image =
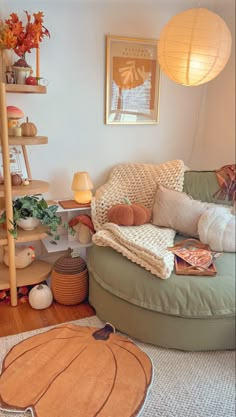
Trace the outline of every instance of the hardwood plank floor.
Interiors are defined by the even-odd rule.
[[[64,306],[54,301],[52,305],[48,308],[43,310],[36,310],[32,308],[29,303],[21,304],[15,307],[11,307],[11,306],[2,302],[0,304],[0,337],[2,337],[15,334],[40,328],[84,318],[95,315],[95,310],[86,302],[73,306]]]

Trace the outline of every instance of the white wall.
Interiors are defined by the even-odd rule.
[[[205,169],[214,169],[230,163],[235,163],[235,73],[235,0],[216,0],[214,11],[220,15],[226,22],[232,34],[232,49],[231,56],[224,70],[219,75],[219,76],[207,84],[207,91],[205,105],[203,108],[204,117],[204,125],[203,129],[199,135],[199,140],[196,147],[192,165]]]
[[[50,82],[47,95],[8,95],[8,104],[19,106],[37,125],[39,134],[49,136],[49,145],[28,147],[33,177],[51,182],[50,198],[65,198],[71,196],[70,187],[74,171],[85,170],[89,171],[96,187],[104,182],[111,167],[119,162],[134,161],[157,163],[176,158],[183,159],[188,166],[192,161],[195,168],[202,167],[201,153],[196,151],[201,140],[199,132],[201,110],[203,102],[204,86],[190,88],[175,84],[162,74],[160,92],[160,121],[158,125],[115,126],[104,124],[105,93],[105,34],[157,39],[162,28],[169,19],[178,12],[188,8],[197,6],[195,0],[141,1],[74,1],[38,0],[30,1],[0,0],[0,17],[6,18],[12,11],[22,13],[24,9],[34,13],[42,9],[45,14],[45,26],[51,31],[51,40],[45,39],[41,45],[41,75],[47,78]],[[219,125],[231,123],[231,119],[226,122],[224,113],[218,121],[213,133],[206,125],[207,148],[211,147],[211,135],[218,133]],[[216,94],[224,97],[225,83],[229,91],[232,82],[225,76],[215,82],[220,83],[220,91]],[[231,148],[222,160],[222,153],[213,155],[210,162],[220,164],[224,160],[230,162]],[[212,83],[212,95],[207,103],[207,115],[212,118],[215,89]],[[33,51],[29,62],[34,66],[35,56]],[[212,4],[212,1],[201,1],[201,6]]]

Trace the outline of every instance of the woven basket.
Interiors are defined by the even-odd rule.
[[[51,286],[54,298],[58,303],[66,305],[73,305],[78,304],[82,302],[87,298],[88,292],[88,273],[85,261],[79,257],[71,257],[71,250],[69,249],[67,254],[59,258],[55,263],[52,271],[51,278],[52,285]]]

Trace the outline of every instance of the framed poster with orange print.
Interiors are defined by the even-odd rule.
[[[157,40],[153,40],[121,37],[117,36],[106,36],[106,111],[105,124],[151,124],[158,123],[159,97],[160,69],[157,58]]]

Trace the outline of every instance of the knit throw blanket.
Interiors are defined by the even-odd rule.
[[[96,245],[103,246],[109,246],[119,252],[133,262],[143,267],[160,278],[165,279],[169,277],[174,267],[174,257],[173,253],[167,250],[167,247],[172,246],[174,241],[175,231],[171,229],[163,228],[149,224],[128,227],[120,226],[108,222],[107,213],[109,208],[116,204],[124,202],[126,196],[131,202],[141,204],[152,209],[157,185],[158,183],[175,190],[182,191],[184,178],[184,161],[176,160],[157,165],[134,163],[121,164],[112,169],[108,182],[97,190],[91,206],[92,218],[96,232],[93,237],[93,241]]]

